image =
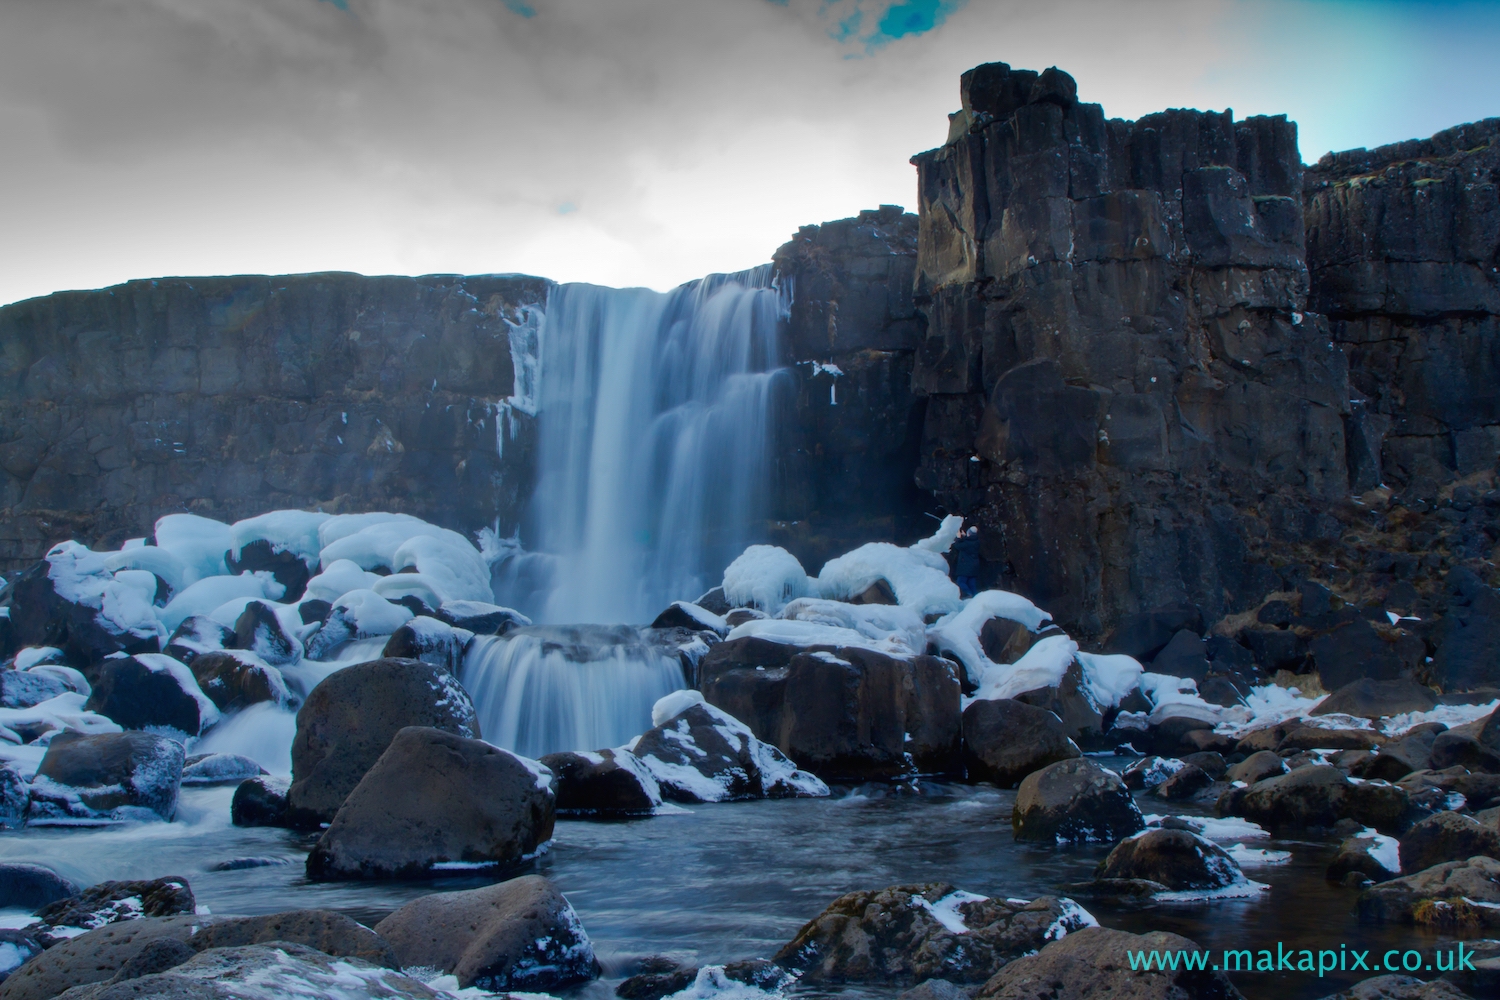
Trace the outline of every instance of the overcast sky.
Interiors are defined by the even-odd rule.
[[[1233,108],[1237,116],[1284,112],[1300,122],[1302,156],[1423,135],[1500,110],[1500,3],[1262,0],[1060,2],[1056,0],[59,0],[0,0],[0,301],[159,275],[332,270],[392,273],[521,271],[560,279],[664,288],[707,272],[760,264],[801,225],[844,217],[885,202],[914,207],[912,154],[942,143],[962,70],[984,61],[1066,69],[1109,116],[1133,118],[1166,107]]]

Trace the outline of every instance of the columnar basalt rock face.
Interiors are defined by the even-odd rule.
[[[1211,619],[1243,607],[1270,581],[1250,565],[1245,507],[1263,491],[1281,489],[1299,503],[1346,489],[1344,419],[1348,411],[1347,371],[1321,317],[1307,311],[1301,204],[1302,171],[1294,124],[1281,117],[1234,121],[1231,112],[1168,111],[1131,122],[1105,119],[1101,106],[1077,102],[1071,79],[1056,69],[1038,75],[996,63],[965,73],[948,144],[918,156],[920,235],[914,297],[927,325],[912,370],[914,391],[928,397],[917,482],[948,508],[981,522],[986,560],[1002,568],[1001,584],[1021,590],[1085,633],[1097,632],[1121,613],[1187,598]]]
[[[522,276],[368,278],[348,273],[297,276],[160,279],[33,299],[0,309],[0,573],[28,565],[61,537],[111,545],[148,532],[157,516],[182,509],[230,521],[278,507],[407,511],[458,527],[475,528],[516,512],[530,493],[531,416],[504,404],[514,391],[512,335],[526,352],[529,318],[545,301],[550,282]]]
[[[1415,485],[1428,501],[1441,484],[1480,472],[1493,473],[1500,448],[1500,183],[1500,119],[1494,118],[1443,131],[1430,138],[1327,155],[1308,171],[1304,188],[1312,309],[1328,314],[1334,339],[1348,355],[1354,407],[1349,420],[1349,459],[1354,489],[1364,491],[1385,483],[1397,488]]]

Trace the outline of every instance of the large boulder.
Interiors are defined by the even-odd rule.
[[[1482,824],[1471,816],[1445,811],[1429,816],[1415,824],[1400,837],[1401,866],[1408,871],[1421,871],[1445,862],[1458,861],[1481,855],[1500,861],[1500,829]]]
[[[236,640],[235,631],[206,616],[193,615],[185,618],[173,633],[161,652],[190,666],[199,655],[234,648]]]
[[[532,854],[552,836],[555,808],[552,773],[539,764],[483,742],[428,727],[407,727],[397,733],[390,745],[351,792],[307,859],[307,873],[314,880],[426,876],[442,865],[506,864]]]
[[[352,957],[387,969],[399,969],[401,964],[391,945],[378,933],[341,913],[324,909],[302,909],[255,916],[234,916],[218,917],[204,925],[192,935],[187,943],[196,950],[285,942],[306,946],[331,956]]]
[[[32,783],[28,823],[71,825],[149,819],[171,820],[175,816],[184,760],[182,743],[144,731],[87,735],[70,731],[53,736]]]
[[[1232,857],[1215,843],[1189,831],[1177,829],[1152,829],[1122,840],[1096,868],[1094,878],[1104,880],[1145,880],[1161,884],[1171,891],[1215,890],[1246,883],[1244,875]]]
[[[662,805],[660,787],[656,779],[634,754],[624,751],[602,750],[597,752],[562,752],[543,756],[539,761],[556,776],[556,807],[559,815],[607,818],[648,815]]]
[[[188,915],[152,917],[114,922],[57,943],[21,967],[0,986],[0,1000],[49,1000],[75,987],[105,982],[148,949],[174,952],[180,961],[193,953],[187,940],[211,918]]]
[[[671,697],[686,705],[637,739],[631,750],[657,779],[663,798],[684,802],[713,802],[745,799],[817,796],[828,794],[827,786],[812,774],[798,769],[776,747],[757,739],[746,725],[714,706],[692,699],[696,692],[681,692]]]
[[[1202,951],[1193,941],[1169,932],[1157,931],[1141,935],[1097,927],[1080,930],[1052,942],[1033,955],[1021,957],[1002,968],[975,994],[976,1000],[1092,1000],[1106,996],[1122,1000],[1243,1000],[1224,973],[1205,960],[1195,969],[1184,963],[1175,968],[1138,969],[1141,954],[1175,955]]]
[[[182,782],[183,786],[205,786],[233,784],[238,785],[251,778],[269,774],[255,760],[242,755],[227,753],[194,754],[185,761]]]
[[[289,784],[287,779],[268,776],[259,776],[246,779],[238,785],[231,803],[231,822],[237,826],[257,826],[284,827],[289,825],[287,796]]]
[[[461,670],[465,653],[474,640],[474,632],[449,625],[437,618],[421,615],[404,624],[392,634],[382,652],[382,657],[415,659],[438,667],[457,677]]]
[[[381,659],[341,669],[325,678],[310,693],[297,715],[297,732],[291,749],[293,782],[288,792],[288,821],[310,829],[331,821],[340,805],[385,750],[399,730],[411,726],[437,728],[465,738],[480,738],[479,724],[468,694],[448,671],[411,659]]]
[[[1353,782],[1340,769],[1330,766],[1309,765],[1297,768],[1287,774],[1265,779],[1245,789],[1230,789],[1219,801],[1220,814],[1242,816],[1270,829],[1331,827],[1344,818],[1387,832],[1397,829],[1408,807],[1408,795],[1404,789],[1381,782]]]
[[[18,862],[0,863],[0,908],[20,908],[32,910],[78,894],[81,890],[76,884],[49,868],[42,865]]]
[[[263,661],[274,666],[292,665],[300,661],[304,652],[302,644],[294,632],[289,634],[288,624],[294,627],[298,616],[285,623],[273,607],[266,602],[253,600],[247,603],[235,623],[235,648],[252,653]]]
[[[1469,928],[1500,928],[1500,861],[1482,856],[1465,860],[1447,862],[1388,881],[1365,890],[1357,900],[1361,921],[1426,925],[1440,929]]]
[[[548,880],[534,874],[473,890],[432,894],[411,901],[380,922],[375,929],[393,948],[402,965],[430,967],[457,978],[459,986],[498,992],[508,990],[545,991],[566,987],[595,978],[600,971],[590,942],[572,906]]]
[[[99,667],[86,708],[104,715],[126,729],[171,729],[190,737],[197,736],[218,721],[219,710],[200,688],[191,670],[185,665],[165,655],[144,653],[139,655],[105,660]]]
[[[1012,699],[980,699],[971,702],[962,714],[964,762],[969,781],[989,781],[1001,788],[1013,788],[1033,772],[1052,763],[1080,757],[1082,752],[1065,733],[1061,722],[1051,711]]]
[[[1430,689],[1407,678],[1381,680],[1370,677],[1361,677],[1339,688],[1319,703],[1310,715],[1342,714],[1373,719],[1405,713],[1429,711],[1438,704],[1437,695]]]
[[[13,645],[62,648],[69,663],[85,666],[89,671],[111,654],[157,652],[160,642],[160,631],[149,600],[128,585],[114,579],[104,565],[104,557],[71,540],[52,547],[41,562],[31,565],[9,584],[10,621]]]
[[[965,983],[982,982],[1009,961],[1039,948],[1049,941],[1097,922],[1072,900],[1044,897],[1033,900],[995,900],[961,891],[946,883],[895,886],[876,891],[858,891],[841,896],[777,952],[773,959],[782,966],[801,971],[801,980],[810,983],[915,983],[934,977]]]
[[[232,712],[264,701],[285,706],[292,698],[280,671],[252,652],[236,649],[201,653],[192,660],[190,668],[201,689],[221,712]]]
[[[1325,872],[1329,881],[1339,882],[1353,876],[1373,882],[1383,882],[1400,874],[1401,868],[1399,842],[1391,837],[1368,830],[1345,839],[1341,844],[1338,853]]]
[[[68,692],[70,688],[58,677],[45,673],[36,673],[28,670],[0,669],[0,709],[29,708]]]
[[[1119,776],[1085,758],[1057,762],[1030,774],[1018,788],[1012,815],[1013,832],[1017,840],[1059,843],[1082,841],[1115,841],[1141,830],[1146,826],[1142,814]]]
[[[1425,646],[1421,639],[1411,633],[1392,628],[1377,629],[1368,619],[1358,618],[1313,639],[1309,645],[1309,651],[1324,689],[1335,692],[1349,684],[1363,678],[1378,681],[1392,681],[1410,673],[1422,660],[1425,654]]]
[[[1195,635],[1202,634],[1204,625],[1202,611],[1190,605],[1173,605],[1122,616],[1106,644],[1107,651],[1126,654],[1142,662],[1149,662],[1158,655],[1178,633],[1185,630]]]
[[[1261,750],[1252,753],[1243,760],[1229,767],[1225,777],[1229,782],[1242,782],[1247,785],[1252,785],[1262,780],[1287,773],[1288,768],[1284,760],[1272,750]]]

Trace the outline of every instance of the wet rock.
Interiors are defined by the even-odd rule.
[[[1181,759],[1184,763],[1193,765],[1201,769],[1214,781],[1221,780],[1227,775],[1228,765],[1224,757],[1221,753],[1213,751],[1204,751],[1185,755]]]
[[[219,712],[211,700],[204,694],[187,666],[164,655],[143,653],[136,656],[106,660],[98,669],[92,692],[84,707],[106,716],[126,729],[165,728],[196,737],[218,720]]]
[[[452,600],[443,602],[436,615],[439,620],[453,627],[479,635],[506,635],[511,629],[532,625],[531,620],[513,609],[474,601]]]
[[[151,917],[168,917],[195,913],[195,899],[187,879],[170,876],[153,880],[107,881],[87,888],[72,896],[57,900],[34,911],[37,921],[47,927],[38,933],[45,945],[76,936],[76,929],[91,930],[116,922]]]
[[[1053,843],[1080,841],[1114,841],[1144,829],[1145,823],[1139,809],[1119,776],[1086,759],[1076,759],[1051,764],[1027,777],[1018,790],[1012,818],[1014,836],[1019,840]]]
[[[266,663],[276,667],[298,663],[303,658],[303,648],[301,642],[295,635],[289,635],[275,611],[263,601],[249,601],[235,623],[235,648],[252,653]]]
[[[478,740],[427,727],[406,727],[397,733],[386,750],[349,795],[307,859],[308,877],[317,880],[414,877],[430,874],[438,864],[503,864],[521,860],[551,838],[555,813],[552,773],[536,763]]]
[[[25,825],[30,806],[30,786],[20,771],[13,765],[0,766],[0,829],[17,829]]]
[[[1191,940],[1161,930],[1142,935],[1101,928],[1087,928],[1045,945],[1037,954],[1020,958],[1004,967],[975,994],[976,1000],[1034,1000],[1041,995],[1054,1000],[1081,1000],[1105,996],[1145,1000],[1243,1000],[1240,994],[1221,971],[1179,969],[1140,971],[1131,968],[1129,957],[1144,952],[1196,952],[1202,950]]]
[[[1141,758],[1130,765],[1122,774],[1122,780],[1127,788],[1136,791],[1152,791],[1185,766],[1184,762],[1175,758],[1165,758],[1153,755]]]
[[[1265,779],[1287,773],[1287,767],[1283,759],[1272,750],[1260,750],[1251,754],[1242,761],[1229,767],[1225,777],[1231,782],[1243,782],[1249,786]]]
[[[1466,860],[1447,862],[1368,888],[1358,899],[1360,921],[1415,924],[1441,929],[1500,927],[1500,906],[1485,906],[1481,904],[1500,904],[1500,860],[1477,857]]]
[[[263,661],[254,653],[240,649],[201,653],[192,660],[191,669],[202,691],[221,712],[233,712],[264,701],[285,706],[292,698],[280,671]]]
[[[1270,829],[1329,827],[1346,818],[1383,831],[1397,829],[1408,806],[1408,796],[1405,790],[1388,784],[1372,782],[1355,783],[1335,767],[1328,766],[1304,766],[1287,774],[1262,780],[1246,789],[1232,789],[1220,799],[1220,813],[1241,816]]]
[[[161,918],[144,918],[111,923],[72,938],[60,941],[24,965],[0,986],[0,1000],[49,1000],[74,987],[105,982],[148,949],[163,942],[172,942],[185,946],[189,938],[211,918],[187,915]]]
[[[1346,838],[1341,844],[1337,855],[1327,869],[1326,876],[1329,881],[1342,882],[1352,875],[1358,875],[1371,882],[1383,882],[1400,874],[1401,867],[1398,842],[1393,838],[1369,831]]]
[[[688,706],[641,736],[631,750],[657,779],[663,798],[688,803],[827,795],[827,786],[809,772],[799,770],[775,747],[756,738],[748,727],[727,713],[709,704],[685,702]]]
[[[1323,1000],[1471,1000],[1470,995],[1451,983],[1441,980],[1423,981],[1407,975],[1388,974],[1365,979],[1347,990],[1328,996]]]
[[[1218,845],[1189,831],[1173,829],[1151,829],[1121,841],[1095,870],[1095,878],[1109,880],[1147,880],[1164,885],[1168,891],[1216,890],[1246,881],[1238,864]]]
[[[640,963],[639,971],[623,980],[615,989],[615,995],[623,1000],[657,1000],[685,989],[693,984],[699,970],[692,966],[683,966],[668,957],[655,956]]]
[[[388,641],[382,653],[384,658],[401,658],[418,660],[440,668],[457,677],[461,671],[464,655],[474,639],[474,632],[450,626],[437,619],[425,616],[417,616],[396,630]]]
[[[597,752],[564,752],[545,755],[539,761],[556,776],[557,814],[570,816],[611,817],[649,815],[662,804],[660,789],[654,776],[632,753],[602,750]]]
[[[1355,680],[1334,691],[1311,711],[1312,716],[1337,713],[1374,719],[1403,713],[1429,711],[1438,704],[1437,696],[1431,689],[1405,678],[1382,680],[1367,677]]]
[[[480,738],[479,725],[467,693],[447,671],[414,660],[382,659],[347,667],[328,676],[312,690],[297,716],[297,732],[291,749],[293,779],[288,794],[289,822],[309,829],[332,820],[342,802],[381,755],[398,731],[409,726],[433,727],[467,738]]]
[[[1033,772],[1053,762],[1081,757],[1081,751],[1065,733],[1061,721],[1049,711],[1013,699],[981,699],[971,702],[962,715],[965,768],[970,781],[989,781],[1001,788],[1013,788]]]
[[[187,759],[184,765],[182,782],[183,786],[198,786],[228,784],[239,784],[250,778],[268,774],[256,761],[244,756],[225,753],[198,754]]]
[[[1215,780],[1197,766],[1184,763],[1183,767],[1158,786],[1153,793],[1158,797],[1170,801],[1179,801],[1189,799],[1210,788]]]
[[[1451,861],[1461,861],[1481,854],[1500,862],[1500,829],[1485,826],[1469,816],[1452,812],[1441,812],[1417,822],[1400,837],[1401,864],[1407,871],[1418,871]]]
[[[161,652],[191,667],[196,657],[208,653],[234,648],[236,639],[234,630],[226,627],[206,616],[191,616],[183,620]]]
[[[405,905],[376,925],[376,932],[388,941],[402,965],[433,967],[457,977],[461,988],[475,987],[494,992],[508,990],[547,991],[595,979],[599,970],[591,944],[573,908],[558,890],[540,876],[526,876],[478,889],[423,896]]]
[[[53,736],[32,784],[28,820],[31,824],[70,824],[149,819],[172,820],[176,811],[184,757],[182,743],[158,735],[140,732],[87,735],[70,731]]]
[[[968,984],[983,981],[1007,962],[1042,946],[1045,942],[1095,924],[1092,917],[1070,900],[1044,896],[1032,901],[994,900],[959,891],[945,882],[894,886],[876,891],[852,892],[837,899],[776,953],[773,960],[787,968],[801,971],[801,981],[809,983],[914,983],[935,977]]]
[[[341,913],[324,909],[302,909],[249,917],[219,916],[195,932],[187,943],[198,952],[214,948],[235,947],[284,941],[314,949],[330,956],[351,957],[388,969],[400,969],[400,963],[390,944],[377,933]]]
[[[28,708],[68,692],[70,688],[61,680],[48,674],[10,669],[0,669],[0,709]]]
[[[237,826],[257,826],[284,827],[289,825],[287,796],[290,780],[266,776],[247,779],[238,786],[232,799],[231,812],[232,823]]]
[[[41,865],[19,862],[0,863],[0,908],[22,908],[32,910],[78,894],[81,890],[76,884],[47,867]]]
[[[694,631],[711,631],[722,636],[727,634],[729,627],[723,617],[695,604],[684,601],[675,601],[652,621],[651,628],[684,628]]]

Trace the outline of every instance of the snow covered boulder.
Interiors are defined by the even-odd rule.
[[[202,786],[228,784],[239,784],[250,778],[266,775],[266,771],[255,761],[245,756],[226,753],[197,754],[185,760],[182,782],[183,786]]]
[[[1013,833],[1017,840],[1054,843],[1115,841],[1142,830],[1146,822],[1119,775],[1083,758],[1052,763],[1028,776],[1018,788],[1012,816]]]
[[[436,617],[441,621],[455,628],[462,629],[478,635],[506,635],[511,629],[532,625],[531,619],[512,609],[480,601],[450,600],[444,602],[437,611]]]
[[[388,600],[372,590],[362,589],[346,593],[334,600],[321,628],[306,643],[306,654],[313,659],[323,659],[347,641],[391,634],[414,617],[414,613],[406,607]]]
[[[811,589],[807,574],[795,556],[780,547],[768,545],[751,545],[725,569],[722,588],[724,598],[732,608],[756,608],[768,613],[776,613],[791,600],[808,595]]]
[[[432,874],[448,865],[467,867],[510,864],[530,855],[551,838],[556,812],[552,773],[537,763],[478,740],[427,727],[407,727],[399,731],[381,756],[349,794],[307,859],[307,877],[316,880],[417,877]]]
[[[1483,825],[1471,816],[1445,811],[1428,817],[1415,824],[1400,836],[1400,862],[1406,870],[1417,871],[1450,861],[1459,861],[1478,855],[1482,855],[1500,860],[1500,831],[1492,825]]]
[[[150,595],[132,579],[119,580],[106,568],[104,556],[70,540],[52,547],[43,560],[24,571],[10,584],[10,621],[16,646],[51,646],[63,649],[69,663],[88,668],[114,652],[156,652],[163,637],[153,606],[154,584]]]
[[[46,674],[12,669],[0,669],[0,709],[29,708],[70,691],[69,687],[60,678]]]
[[[539,760],[556,776],[557,811],[559,815],[603,818],[648,815],[663,804],[660,789],[655,778],[640,760],[630,752],[607,750],[595,752],[563,752],[546,755]]]
[[[234,629],[221,624],[206,615],[193,615],[183,620],[172,634],[162,653],[190,666],[198,655],[235,648],[236,636]]]
[[[785,968],[800,970],[803,983],[915,983],[934,977],[960,983],[983,983],[1007,963],[1071,932],[1097,924],[1093,917],[1071,900],[1044,896],[1029,902],[1018,899],[997,900],[958,890],[945,882],[893,886],[882,890],[852,892],[836,899],[775,954],[774,960]]]
[[[971,702],[963,711],[962,719],[964,763],[969,780],[989,782],[1001,788],[1013,788],[1030,774],[1054,762],[1080,757],[1080,750],[1063,730],[1062,723],[1049,711],[1013,699],[979,699]]]
[[[1123,839],[1095,869],[1095,878],[1101,880],[1146,880],[1161,884],[1169,891],[1220,890],[1233,886],[1247,886],[1248,882],[1239,866],[1227,852],[1211,841],[1186,830],[1157,828]]]
[[[467,738],[480,738],[479,725],[469,696],[449,672],[417,660],[381,659],[344,668],[328,676],[313,689],[297,715],[297,732],[291,749],[293,781],[288,796],[291,823],[312,828],[332,820],[344,800],[384,752],[398,731],[409,726],[433,727]]]
[[[111,719],[125,729],[165,729],[196,737],[218,721],[220,714],[213,701],[205,695],[189,667],[167,656],[143,653],[129,657],[109,659],[99,666],[97,679],[85,707]]]
[[[1154,952],[1165,956],[1204,951],[1190,939],[1160,930],[1141,935],[1091,926],[1044,945],[1036,954],[1021,957],[1005,966],[975,994],[976,1000],[1034,1000],[1040,995],[1059,1000],[1105,997],[1128,998],[1132,1000],[1244,1000],[1222,971],[1213,970],[1207,960],[1193,969],[1185,962],[1174,968],[1140,970],[1139,955]],[[1133,955],[1138,965],[1130,964]]]
[[[183,744],[169,738],[142,732],[109,733],[94,735],[66,732],[53,736],[32,783],[28,823],[52,825],[83,825],[145,819],[170,821],[175,816],[184,758]]]
[[[265,662],[274,666],[292,665],[300,661],[304,653],[302,644],[296,636],[301,619],[291,605],[271,605],[263,601],[253,600],[247,603],[234,623],[235,648],[252,652]]]
[[[564,896],[543,877],[530,875],[473,890],[432,894],[413,900],[380,922],[374,930],[389,942],[403,965],[435,968],[457,978],[459,987],[498,992],[510,990],[538,991],[555,990],[591,980],[600,973],[592,946],[576,914]]]
[[[235,523],[232,527],[234,545],[226,552],[225,561],[230,573],[269,571],[285,589],[284,599],[291,603],[303,597],[312,569],[318,565],[320,551],[317,528],[329,515],[297,511],[275,511]]]
[[[630,748],[657,780],[664,798],[682,802],[714,802],[748,799],[828,795],[827,786],[814,775],[799,769],[775,747],[756,738],[747,726],[720,709],[704,703],[698,691],[680,691],[658,702],[652,713],[656,727],[639,737]]]
[[[1396,839],[1368,829],[1343,840],[1336,856],[1326,871],[1328,881],[1342,882],[1353,876],[1362,881],[1383,882],[1399,875],[1401,870],[1399,843]]]
[[[651,628],[682,628],[694,631],[712,631],[721,636],[728,634],[729,626],[725,619],[697,605],[684,601],[675,601],[652,621]]]
[[[464,655],[474,639],[474,632],[448,625],[438,619],[424,615],[415,617],[394,632],[381,653],[383,657],[415,659],[442,668],[457,678],[462,667]]]
[[[233,712],[265,701],[285,706],[292,698],[280,671],[271,666],[249,651],[233,649],[202,654],[194,659],[190,668],[202,691],[221,712]]]

